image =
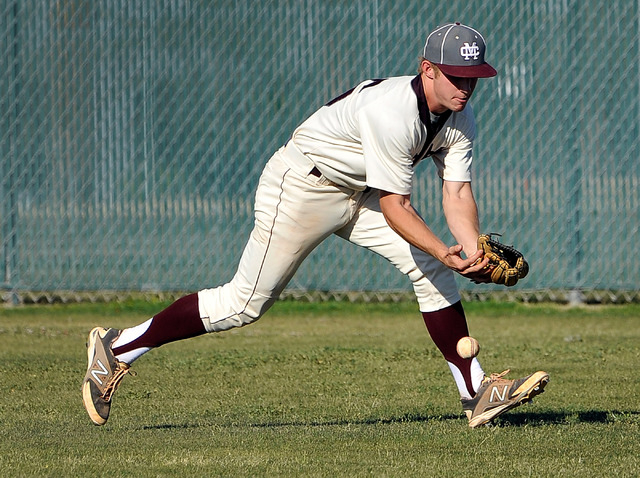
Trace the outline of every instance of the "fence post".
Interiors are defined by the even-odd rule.
[[[569,269],[572,273],[568,284],[571,290],[569,296],[572,303],[579,301],[581,296],[580,287],[582,280],[582,268],[584,257],[582,242],[582,227],[583,213],[582,209],[583,201],[583,163],[585,159],[583,155],[587,152],[581,146],[581,122],[584,117],[583,102],[576,100],[569,102],[570,106],[568,117],[570,124],[568,138],[570,142],[569,147],[569,165],[570,169],[568,177],[569,181],[567,194],[569,195],[567,203],[570,208],[568,212],[570,229],[568,232],[571,239],[569,243],[570,255]],[[579,22],[571,22],[571,27],[567,28],[568,48],[567,54],[569,61],[574,51],[585,43],[581,29],[585,26]],[[583,97],[582,84],[574,82],[569,98],[577,99]]]
[[[13,96],[8,117],[8,125],[11,132],[8,136],[8,153],[2,164],[4,165],[2,173],[2,186],[1,191],[4,208],[2,215],[3,261],[3,277],[4,287],[10,289],[15,280],[14,275],[16,268],[16,246],[17,242],[16,231],[17,224],[16,211],[16,179],[15,166],[17,166],[16,154],[17,150],[16,144],[18,136],[19,96],[20,91],[18,55],[18,34],[18,0],[16,0],[8,11],[9,15],[8,24],[12,24],[11,33],[11,49],[9,94]]]

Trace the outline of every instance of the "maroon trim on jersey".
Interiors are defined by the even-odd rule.
[[[356,87],[354,87],[335,98],[329,101],[325,106],[330,106],[352,94]],[[386,79],[373,79],[370,83],[364,86],[361,91],[367,88],[375,86],[379,84],[385,80]]]
[[[329,101],[325,106],[330,106],[345,98],[351,94],[355,89],[355,87],[354,87],[345,92]]]
[[[430,117],[428,105],[422,82],[421,75],[417,75],[411,82],[411,85],[414,92],[416,94],[418,107],[420,118],[425,126],[429,127],[431,122]]]
[[[420,119],[427,129],[427,138],[423,147],[418,155],[414,156],[413,161],[414,166],[421,160],[432,153],[430,147],[435,137],[442,128],[452,112],[450,109],[440,115],[439,114],[437,123],[432,123],[426,97],[422,83],[421,75],[417,75],[411,82],[412,89],[416,95]]]

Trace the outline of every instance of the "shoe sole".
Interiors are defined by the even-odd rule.
[[[106,333],[106,329],[100,327],[96,327],[89,332],[89,341],[87,347],[87,358],[88,362],[87,373],[83,382],[82,388],[83,404],[92,422],[97,425],[104,425],[107,420],[100,416],[95,408],[91,391],[91,385],[88,377],[95,352],[95,346],[101,331]]]
[[[470,420],[469,427],[474,428],[483,425],[500,415],[523,404],[530,402],[534,397],[541,394],[548,383],[549,379],[549,374],[542,372],[536,372],[518,389],[522,389],[518,395],[508,403],[488,411]]]

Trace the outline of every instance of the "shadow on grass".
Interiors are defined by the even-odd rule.
[[[610,424],[628,418],[636,420],[640,417],[640,411],[621,411],[586,410],[582,411],[572,411],[532,412],[508,413],[495,419],[491,426],[525,426],[570,425],[582,423],[601,424]],[[438,415],[416,414],[406,414],[398,417],[382,418],[371,418],[360,420],[353,420],[345,419],[320,421],[274,422],[222,425],[228,427],[272,428],[291,427],[319,427],[357,425],[383,425],[387,424],[463,420],[464,415]],[[172,424],[150,425],[141,428],[146,430],[155,429],[177,429],[198,428],[204,425],[195,424]]]

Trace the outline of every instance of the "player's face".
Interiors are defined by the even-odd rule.
[[[433,78],[434,107],[440,111],[433,110],[436,113],[441,113],[448,109],[457,112],[461,111],[465,108],[475,89],[478,79],[476,78],[465,78],[452,76],[441,73]]]

